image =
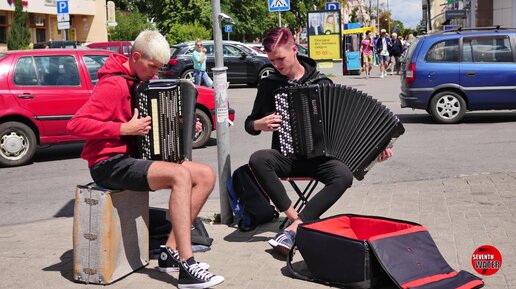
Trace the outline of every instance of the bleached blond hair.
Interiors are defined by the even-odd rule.
[[[143,58],[150,60],[156,60],[162,63],[167,63],[170,58],[170,47],[168,42],[164,36],[157,31],[153,30],[144,30],[137,36],[133,44],[132,48],[132,52],[137,51],[141,53]]]

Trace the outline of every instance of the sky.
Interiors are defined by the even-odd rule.
[[[422,17],[422,0],[388,0],[393,19],[401,21],[404,25],[405,28],[411,28],[415,29],[420,22]],[[382,4],[386,6],[387,0],[380,0],[380,7],[382,7]]]

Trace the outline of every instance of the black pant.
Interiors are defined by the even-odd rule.
[[[323,157],[307,160],[293,160],[283,155],[278,151],[273,149],[256,151],[251,155],[249,163],[251,169],[257,180],[277,208],[282,212],[286,211],[290,207],[292,203],[287,194],[286,191],[279,178],[290,177],[310,177],[319,181],[326,185],[324,188],[309,200],[305,207],[299,215],[302,221],[316,220],[333,205],[352,184],[353,178],[352,174],[348,167],[338,160]]]

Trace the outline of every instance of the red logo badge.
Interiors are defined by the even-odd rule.
[[[477,248],[474,252],[472,256],[472,265],[476,272],[482,275],[487,276],[495,274],[502,266],[502,256],[498,249],[493,246],[488,245],[484,245]]]

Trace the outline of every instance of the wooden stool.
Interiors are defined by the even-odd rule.
[[[307,203],[308,200],[315,189],[319,181],[314,179],[310,177],[289,177],[285,178],[281,178],[282,181],[288,181],[291,185],[298,196],[298,198],[294,205],[294,209],[299,213]],[[302,191],[296,183],[296,181],[308,181],[308,183]],[[280,224],[279,229],[283,229],[285,225],[288,220],[288,217]]]

